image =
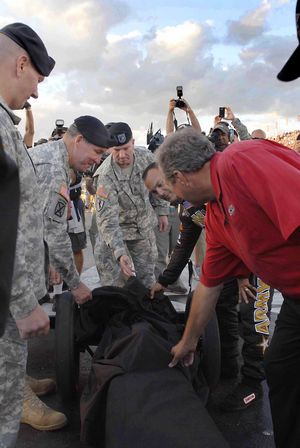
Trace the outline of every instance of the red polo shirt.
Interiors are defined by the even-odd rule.
[[[201,282],[208,287],[216,286],[231,277],[247,277],[251,271],[268,284],[276,288],[286,295],[300,298],[300,188],[300,154],[272,141],[264,140],[249,140],[234,144],[227,150],[214,156],[210,165],[211,178],[216,200],[209,203],[207,208],[206,223],[207,250],[202,270]]]

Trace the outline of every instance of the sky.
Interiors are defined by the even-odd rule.
[[[0,0],[0,27],[13,22],[23,22],[29,25],[40,35],[56,64],[51,74],[39,87],[39,98],[31,101],[36,127],[35,140],[50,136],[57,118],[64,119],[67,127],[80,115],[94,115],[104,123],[115,121],[125,121],[132,127],[137,144],[145,145],[147,129],[152,121],[154,130],[161,128],[164,133],[169,100],[176,97],[176,85],[182,85],[184,96],[196,114],[203,130],[209,131],[219,107],[228,105],[249,129],[263,128],[270,137],[281,132],[300,128],[298,101],[300,97],[300,79],[286,84],[277,80],[276,75],[298,44],[295,23],[295,0],[249,0],[245,3],[238,0],[171,0],[126,0]],[[176,117],[179,124],[187,121],[184,113],[176,108]],[[20,126],[21,133],[25,123],[23,119]],[[24,118],[24,111],[19,111],[19,115]]]

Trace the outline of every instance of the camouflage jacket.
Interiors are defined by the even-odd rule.
[[[20,205],[15,257],[10,304],[10,311],[15,320],[26,316],[34,310],[38,304],[38,300],[46,294],[44,266],[44,253],[42,213],[40,207],[39,189],[38,188],[34,166],[25,146],[23,142],[23,137],[17,129],[15,125],[19,124],[20,120],[10,109],[4,101],[0,97],[0,134],[2,139],[4,150],[15,162],[19,168],[20,190]]]
[[[232,125],[235,129],[237,132],[240,139],[241,140],[246,140],[251,139],[251,135],[250,135],[246,126],[241,122],[239,118],[234,118],[236,119],[232,120]]]
[[[69,161],[66,146],[62,140],[58,140],[39,145],[33,148],[30,153],[36,168],[40,190],[42,197],[42,206],[44,221],[44,238],[49,250],[49,259],[50,263],[62,276],[70,288],[76,287],[80,282],[78,273],[75,266],[71,243],[67,230],[67,217],[69,198],[69,186],[70,182],[69,173]]]
[[[103,162],[94,175],[97,179],[96,202],[96,212],[98,228],[101,236],[109,247],[113,250],[116,260],[122,255],[126,254],[124,241],[148,238],[157,222],[157,219],[149,200],[149,193],[144,184],[142,177],[144,170],[150,163],[154,161],[154,156],[150,151],[137,147],[134,151],[134,161],[131,173],[127,174],[118,167],[110,156]],[[169,215],[169,203],[158,198],[154,198],[157,215]]]

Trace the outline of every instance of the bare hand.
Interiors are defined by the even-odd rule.
[[[63,282],[61,275],[50,265],[49,268],[49,284],[52,285],[57,285]]]
[[[239,293],[239,303],[245,302],[247,305],[249,302],[249,298],[256,300],[257,289],[250,283],[248,278],[243,278],[245,279],[238,279]]]
[[[171,99],[169,102],[169,111],[172,112],[174,111],[176,105],[176,101],[175,99]]]
[[[222,121],[222,118],[219,116],[215,116],[214,119],[214,126],[215,126]]]
[[[229,106],[226,106],[226,114],[224,118],[226,119],[224,120],[234,120],[235,118],[234,114],[232,110]]]
[[[169,365],[171,368],[175,366],[180,362],[185,367],[187,367],[193,364],[194,358],[194,353],[196,349],[196,346],[192,345],[185,344],[182,339],[181,339],[177,345],[173,346],[171,350],[171,354],[173,355],[173,358]]]
[[[168,220],[168,216],[159,216],[158,219],[159,231],[162,232],[166,232],[168,229],[169,224]]]
[[[120,267],[122,271],[125,275],[129,277],[137,275],[135,273],[135,270],[131,259],[126,255],[122,255],[119,260]]]
[[[81,305],[88,301],[92,299],[92,293],[91,291],[84,283],[80,282],[78,286],[76,288],[72,289],[71,290],[72,294],[74,299],[77,304]]]
[[[182,107],[182,110],[186,111],[184,112],[189,112],[190,108],[189,103],[183,98],[181,98],[181,101],[183,101],[185,105],[186,106]]]
[[[150,289],[150,299],[153,299],[155,294],[158,292],[160,292],[164,290],[165,288],[161,284],[157,282],[157,283],[154,284]]]
[[[50,327],[50,322],[48,316],[42,307],[39,304],[28,316],[20,319],[16,319],[16,324],[20,335],[22,339],[27,339],[33,337],[44,335],[48,334]]]

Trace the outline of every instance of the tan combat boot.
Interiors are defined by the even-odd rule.
[[[51,393],[55,391],[56,389],[56,384],[54,380],[50,378],[39,379],[39,380],[32,377],[28,375],[26,375],[26,381],[29,385],[33,392],[38,396],[43,396]]]
[[[67,424],[67,418],[63,413],[53,410],[44,404],[35,394],[32,390],[27,382],[25,384],[25,390],[22,413],[21,422],[29,425],[38,430],[45,431],[50,431],[59,429],[63,427]]]

